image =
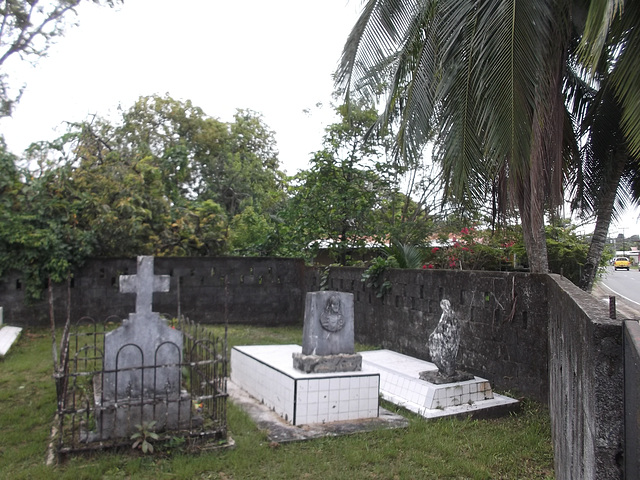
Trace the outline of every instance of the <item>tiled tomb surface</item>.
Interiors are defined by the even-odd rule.
[[[489,381],[475,376],[473,380],[455,383],[437,385],[419,379],[420,372],[431,370],[437,371],[437,367],[431,363],[388,350],[361,351],[363,370],[379,372],[381,394],[384,399],[427,418],[433,418],[451,415],[474,414],[489,409],[508,411],[517,405],[518,401],[505,396],[496,394],[492,391]]]
[[[379,413],[378,401],[380,380],[379,372],[364,368],[358,372],[304,373],[293,367],[292,354],[301,352],[302,347],[297,345],[258,345],[256,346],[235,346],[231,352],[231,381],[280,415],[285,420],[293,425],[315,424],[378,417]]]

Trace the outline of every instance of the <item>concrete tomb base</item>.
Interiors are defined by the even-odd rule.
[[[297,345],[259,345],[255,346],[235,346],[231,352],[231,381],[240,388],[270,408],[286,421],[294,425],[316,424],[379,417],[379,396],[380,374],[365,367],[360,371],[321,373],[305,373],[293,367],[291,360],[294,354],[300,354],[302,347]]]
[[[452,383],[434,384],[421,379],[421,373],[430,372],[437,375],[438,369],[435,364],[421,360],[388,350],[377,350],[361,352],[363,359],[363,370],[375,371],[380,374],[381,394],[384,399],[427,418],[434,418],[455,415],[482,415],[491,416],[515,410],[519,402],[514,399],[494,393],[488,380],[476,376],[469,380]]]

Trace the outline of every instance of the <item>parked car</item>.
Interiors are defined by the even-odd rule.
[[[616,270],[621,269],[625,269],[629,272],[630,266],[630,262],[628,258],[626,257],[617,257],[615,258],[614,259],[614,269]]]

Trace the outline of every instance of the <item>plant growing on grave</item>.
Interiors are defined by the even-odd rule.
[[[150,422],[143,422],[135,426],[138,431],[131,436],[131,440],[135,440],[132,446],[133,449],[139,448],[144,453],[153,453],[154,448],[151,442],[159,439],[159,435],[153,431],[156,422],[155,420]]]

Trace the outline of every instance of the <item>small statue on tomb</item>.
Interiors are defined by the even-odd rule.
[[[429,335],[428,346],[432,361],[438,368],[440,375],[444,377],[451,377],[455,375],[456,369],[456,358],[460,341],[459,326],[455,314],[451,308],[450,300],[444,299],[439,303],[442,309],[442,314],[439,322],[435,330]]]
[[[332,295],[328,300],[323,313],[321,314],[320,319],[321,324],[324,329],[330,332],[335,332],[339,331],[344,327],[345,323],[344,317],[341,311],[341,305],[340,298],[336,295]]]
[[[456,359],[460,342],[460,329],[457,316],[451,307],[449,300],[443,299],[440,303],[442,314],[438,324],[434,330],[429,336],[427,346],[430,352],[431,360],[439,370],[430,370],[419,373],[419,378],[431,383],[438,384],[456,383],[471,380],[475,378],[472,374],[456,370]]]

